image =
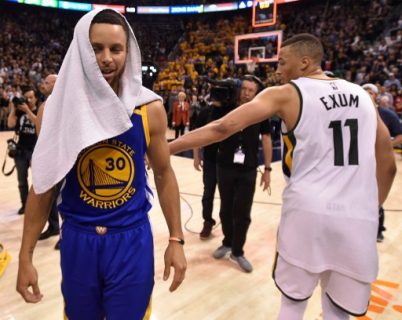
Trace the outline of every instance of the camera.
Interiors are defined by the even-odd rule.
[[[12,139],[8,139],[7,142],[7,148],[8,156],[11,158],[15,158],[18,154],[19,150],[18,149],[17,143]]]
[[[231,109],[235,108],[237,104],[238,92],[238,83],[234,78],[229,78],[222,80],[217,80],[206,78],[205,80],[212,85],[210,92],[210,101],[216,101],[221,103],[222,107]]]
[[[12,100],[12,102],[14,105],[16,109],[15,113],[17,117],[21,117],[24,113],[23,111],[18,108],[18,106],[23,104],[28,102],[27,101],[25,98],[26,97],[14,97]]]
[[[26,101],[25,97],[18,97],[16,96],[12,99],[12,103],[16,106],[26,103],[27,103],[27,99]]]

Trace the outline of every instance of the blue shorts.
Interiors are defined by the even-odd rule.
[[[113,320],[126,319],[139,320],[150,314],[151,296],[154,284],[154,269],[153,238],[148,218],[135,226],[129,228],[115,230],[97,229],[93,227],[85,227],[72,225],[65,221],[62,227],[62,235],[60,244],[62,279],[62,290],[65,306],[65,315],[68,320],[101,319]]]

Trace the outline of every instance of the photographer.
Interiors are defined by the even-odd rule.
[[[44,240],[56,235],[60,234],[59,215],[57,208],[57,198],[55,198],[52,205],[48,219],[48,228],[40,234],[38,240]],[[43,96],[47,99],[52,92],[57,78],[57,74],[48,74],[42,83],[39,89]],[[36,122],[36,132],[38,136],[41,129],[41,122],[42,122],[45,105],[45,101],[39,106],[37,114],[38,118]],[[60,240],[55,244],[55,249],[59,251]],[[57,186],[58,190],[61,188],[61,182]]]
[[[35,92],[32,87],[27,87],[23,89],[23,97],[14,97],[12,100],[10,113],[7,120],[8,128],[14,128],[18,138],[16,154],[14,158],[17,171],[18,183],[22,207],[18,210],[18,214],[23,214],[25,210],[25,205],[28,193],[28,168],[29,168],[33,151],[37,139],[35,127],[37,120],[37,100]]]
[[[257,174],[259,139],[261,135],[265,168],[261,178],[260,184],[264,191],[269,187],[272,155],[272,143],[270,134],[271,130],[269,119],[251,126],[250,126],[226,139],[219,144],[217,158],[218,186],[221,198],[220,216],[224,238],[221,245],[213,254],[214,258],[219,259],[223,258],[230,252],[230,258],[233,262],[237,263],[242,270],[249,273],[253,270],[251,263],[245,258],[243,248],[246,241],[247,232],[251,221],[251,209],[254,197]],[[251,101],[264,86],[260,79],[251,75],[245,75],[242,80],[239,98],[236,105],[240,105]]]

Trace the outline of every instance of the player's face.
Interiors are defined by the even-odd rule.
[[[242,104],[246,103],[250,101],[256,96],[258,88],[257,84],[255,82],[251,81],[244,80],[242,83],[240,94],[240,103]]]
[[[103,23],[94,23],[90,29],[90,41],[95,53],[98,65],[105,79],[110,85],[117,94],[118,92],[120,79],[124,70],[127,54],[127,36],[122,26]]]
[[[300,71],[300,57],[292,50],[291,46],[285,46],[287,47],[281,48],[279,58],[276,74],[278,75],[282,84],[288,83],[291,80],[297,79],[302,75]]]

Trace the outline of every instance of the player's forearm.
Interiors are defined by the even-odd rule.
[[[173,170],[170,168],[165,170],[161,173],[155,174],[155,182],[161,208],[166,220],[170,235],[170,236],[175,237],[183,238],[183,233],[181,225],[180,207],[179,192],[177,181],[174,174]]]
[[[195,147],[199,147],[207,145],[223,140],[232,134],[228,131],[230,130],[226,130],[224,126],[220,125],[219,119],[205,126],[198,129],[192,131],[169,143],[170,154],[175,154],[179,152],[191,149]]]
[[[200,159],[199,152],[200,148],[196,147],[194,148],[193,149],[193,154],[194,160],[198,160]]]
[[[34,193],[32,187],[28,196],[26,205],[24,223],[22,241],[19,256],[20,262],[32,261],[33,253],[37,240],[47,221],[53,200],[55,195],[55,190],[52,189],[43,194],[38,195]]]
[[[384,157],[381,161],[377,163],[377,178],[379,197],[379,204],[382,205],[386,199],[392,186],[393,181],[396,174],[396,167],[395,160],[392,153],[392,156],[388,157]]]
[[[30,110],[28,110],[27,113],[28,118],[30,119],[35,126],[36,128],[37,124],[37,116]]]
[[[262,135],[262,145],[263,149],[264,163],[265,167],[270,167],[272,162],[272,140],[270,135],[264,135],[266,134]]]

